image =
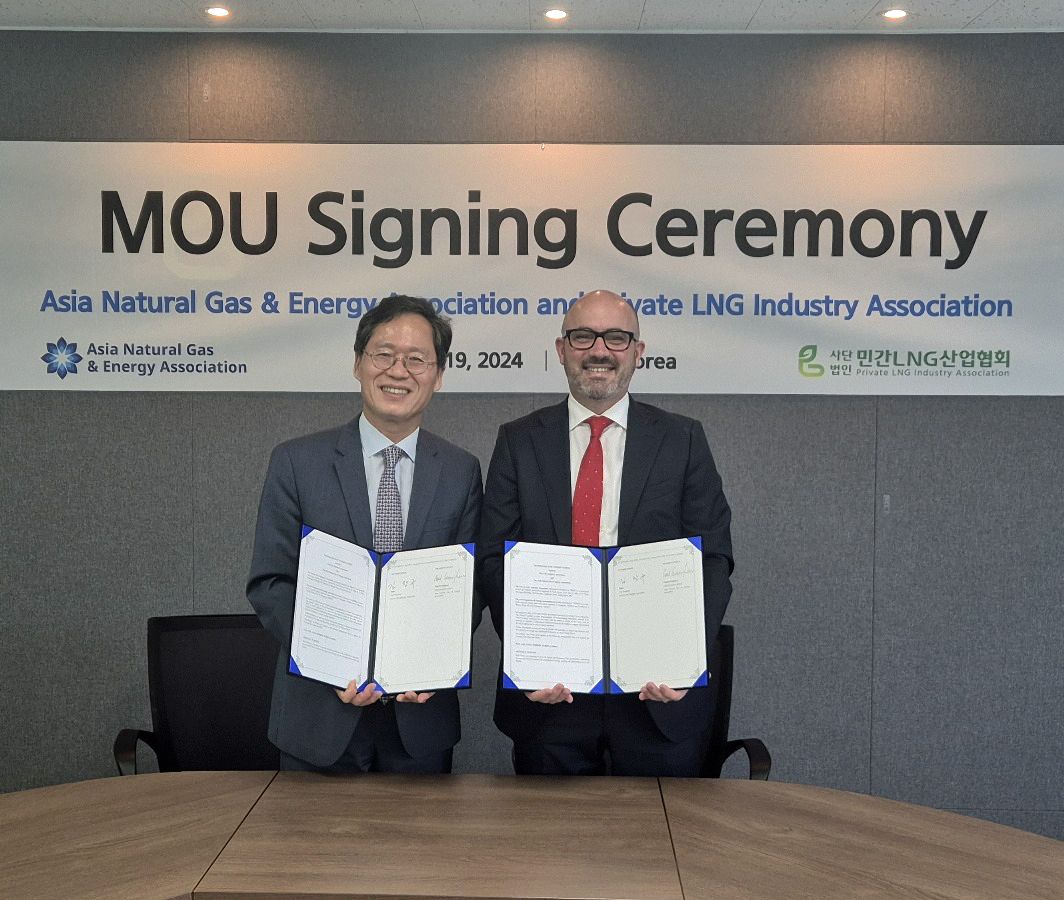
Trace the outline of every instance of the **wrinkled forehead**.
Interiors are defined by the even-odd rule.
[[[619,297],[611,294],[598,294],[585,296],[571,307],[563,322],[563,330],[578,328],[587,328],[597,331],[605,331],[611,329],[619,329],[632,332],[638,335],[638,322],[636,314],[630,305]]]

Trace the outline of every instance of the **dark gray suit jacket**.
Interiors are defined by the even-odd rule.
[[[348,746],[362,710],[340,701],[330,686],[286,674],[302,523],[365,547],[373,546],[372,521],[357,417],[345,426],[288,441],[273,449],[261,499],[246,594],[266,629],[280,642],[280,649],[273,692],[269,737],[281,750],[320,767],[333,764]],[[482,496],[480,463],[473,455],[422,429],[419,434],[404,547],[408,549],[471,542],[477,538]],[[424,704],[396,704],[396,719],[405,750],[415,757],[452,747],[461,736],[457,692],[444,690]]]
[[[699,535],[702,539],[707,650],[711,658],[720,624],[731,594],[730,575],[733,567],[729,507],[701,423],[631,399],[622,471],[618,531],[618,544],[643,543]],[[482,593],[491,610],[493,623],[501,638],[503,631],[503,544],[506,539],[561,544],[572,543],[572,512],[567,401],[561,402],[502,426],[489,468],[480,541]],[[708,729],[715,690],[694,688],[680,703],[635,702],[632,696],[611,698],[611,720],[623,723],[625,716],[651,716],[660,733],[676,742]],[[574,703],[551,706],[532,703],[520,692],[498,687],[494,721],[503,732],[517,740],[534,740],[537,731],[547,720],[556,725],[571,717],[589,714],[594,698],[574,695]]]

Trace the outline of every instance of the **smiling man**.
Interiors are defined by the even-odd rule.
[[[555,348],[571,389],[566,400],[501,427],[489,469],[481,534],[482,585],[497,633],[503,634],[503,542],[507,540],[598,546],[644,543],[700,535],[703,542],[704,599],[708,648],[711,652],[731,593],[730,511],[701,423],[631,399],[627,389],[644,351],[635,310],[617,294],[600,290],[583,295],[566,314]],[[514,742],[514,765],[518,774],[601,774],[608,769],[617,775],[698,776],[705,753],[714,689],[675,690],[666,684],[648,682],[638,695],[573,695],[565,685],[526,693],[498,688],[494,721]]]
[[[419,427],[432,395],[442,386],[444,365],[451,342],[451,326],[425,299],[391,295],[362,317],[356,334],[354,376],[361,385],[362,414],[342,427],[285,442],[273,450],[262,492],[247,594],[261,621],[281,644],[273,691],[269,737],[281,751],[282,769],[335,772],[375,771],[433,773],[450,772],[453,747],[461,736],[456,692],[403,694],[390,704],[371,682],[360,692],[352,681],[344,691],[286,674],[302,524],[380,552],[472,542],[477,536],[482,494],[481,470],[476,457]]]

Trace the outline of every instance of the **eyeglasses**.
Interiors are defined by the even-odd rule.
[[[437,362],[428,360],[417,354],[405,355],[383,350],[365,354],[377,369],[385,371],[393,367],[397,361],[401,361],[407,372],[412,375],[421,375],[431,366],[435,366]]]
[[[584,350],[591,349],[601,337],[606,348],[613,351],[622,351],[627,349],[636,337],[634,333],[619,329],[611,329],[601,332],[583,328],[564,330],[563,335],[573,349]]]

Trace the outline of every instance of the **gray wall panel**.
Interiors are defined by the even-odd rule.
[[[1064,618],[1060,613],[1062,574],[1059,539],[1064,530],[1064,469],[1059,448],[1064,444],[1064,420],[1060,398],[886,398],[879,401],[875,651],[874,792],[914,802],[957,808],[1064,810],[1064,721],[1060,716],[1064,694]],[[890,496],[890,512],[884,510],[883,494]]]
[[[534,141],[533,62],[527,39],[510,35],[426,35],[414,40],[402,35],[279,34],[190,36],[191,132],[193,140],[336,142],[521,142]]]
[[[0,33],[0,110],[0,140],[100,141],[185,140],[189,139],[188,70],[185,36],[172,34],[83,32],[79,33],[17,31]]]
[[[539,63],[537,140],[552,142],[659,143],[860,143],[882,141],[883,115],[882,77],[886,44],[864,37],[807,36],[798,42],[777,36],[691,35],[571,35],[544,42]]]
[[[1064,142],[1064,50],[1064,33],[1031,34],[913,35],[891,43],[887,59],[885,94],[885,141],[889,143],[972,143],[1035,144]]]
[[[111,774],[110,745],[121,726],[148,726],[145,650],[147,618],[153,614],[191,612],[192,508],[188,490],[191,466],[190,398],[148,394],[0,393],[0,484],[0,533],[4,534],[0,592],[6,623],[0,634],[0,721],[6,723],[1,750],[0,791]]]
[[[702,420],[732,507],[736,568],[733,578],[734,595],[726,620],[737,628],[732,732],[736,737],[761,736],[774,752],[774,777],[858,791],[869,790],[870,674],[872,638],[872,525],[870,515],[874,486],[875,399],[803,397],[657,397],[661,406]]]

